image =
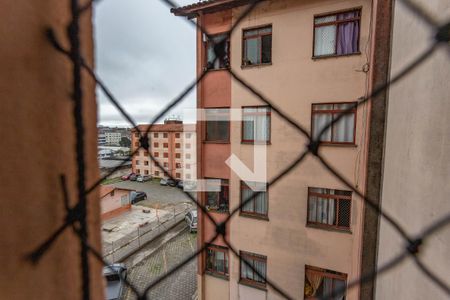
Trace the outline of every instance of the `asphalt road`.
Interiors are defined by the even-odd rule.
[[[157,206],[160,208],[162,208],[176,204],[183,203],[192,203],[192,201],[184,194],[182,190],[176,187],[165,186],[161,186],[158,181],[150,181],[141,183],[133,181],[122,181],[117,183],[111,184],[117,187],[127,188],[145,192],[147,195],[147,200],[145,201],[139,202],[139,205],[143,205],[155,208]]]

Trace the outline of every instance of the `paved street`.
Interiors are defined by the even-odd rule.
[[[180,189],[175,187],[165,186],[161,186],[158,181],[150,181],[142,183],[131,181],[123,181],[112,184],[115,186],[125,188],[129,188],[134,189],[138,191],[142,191],[146,193],[148,198],[146,201],[139,202],[139,205],[143,205],[155,208],[157,205],[161,208],[170,205],[185,202],[193,203]]]
[[[152,282],[164,274],[194,252],[196,248],[196,234],[189,233],[184,222],[170,231],[167,235],[177,235],[169,241],[160,241],[156,240],[145,247],[137,254],[127,259],[125,263],[128,267],[128,280],[142,292]],[[197,286],[196,277],[196,259],[194,259],[166,278],[154,287],[148,293],[148,299],[159,299],[190,300],[196,291]],[[122,298],[128,300],[137,299],[133,292],[127,288],[125,290]],[[148,257],[142,258],[142,254],[151,253]]]

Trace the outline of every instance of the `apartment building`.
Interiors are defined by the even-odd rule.
[[[266,186],[267,182],[244,182],[225,163],[233,153],[250,168],[262,162],[253,161],[254,147],[267,146],[267,178],[272,179],[293,162],[308,143],[307,139],[289,125],[285,120],[229,74],[226,68],[231,67],[236,74],[270,99],[288,116],[308,128],[312,136],[318,137],[323,126],[344,110],[351,108],[361,98],[367,96],[376,78],[371,67],[373,41],[371,23],[377,3],[370,0],[311,0],[299,1],[291,0],[263,1],[229,33],[232,26],[247,7],[248,1],[212,0],[197,3],[171,10],[175,15],[193,18],[211,35],[214,42],[226,40],[222,46],[226,56],[216,60],[213,45],[201,31],[197,31],[197,73],[211,69],[197,87],[197,106],[213,116],[230,114],[230,109],[241,109],[242,122],[207,121],[198,123],[197,160],[197,174],[199,179],[220,179],[221,185],[220,192],[204,192],[198,196],[217,224],[226,219],[230,212],[252,193],[251,187]],[[358,277],[373,260],[368,264],[363,263],[363,225],[365,208],[360,198],[329,172],[312,156],[308,156],[302,163],[285,177],[245,206],[227,223],[226,238],[241,255],[241,259],[235,256],[221,237],[210,243],[217,230],[206,216],[199,211],[198,247],[209,244],[198,260],[198,299],[284,299],[266,281],[267,277],[295,299],[313,299],[330,294]],[[321,154],[355,186],[364,193],[366,188],[370,113],[370,103],[353,109],[321,136]],[[345,299],[359,299],[361,291],[358,285],[346,292]],[[242,259],[253,266],[263,277],[255,273]]]
[[[162,168],[159,168],[156,163],[151,160],[148,151],[141,149],[132,157],[132,172],[144,175],[149,175],[159,178],[167,178],[169,173],[174,179],[185,180],[191,180],[196,178],[195,147],[196,136],[195,135],[195,124],[184,124],[179,120],[166,119],[163,124],[156,124],[152,126],[148,135],[150,146],[150,150],[154,158],[158,161]],[[139,141],[140,135],[134,128],[132,131],[132,144],[131,151],[134,152],[139,146]],[[139,125],[138,127],[141,133],[145,133],[150,125]]]

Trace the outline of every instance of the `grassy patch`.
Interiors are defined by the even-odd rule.
[[[103,185],[116,183],[122,181],[120,177],[115,177],[117,178],[112,178],[103,180],[101,183]]]

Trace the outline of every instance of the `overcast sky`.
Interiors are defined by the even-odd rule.
[[[94,12],[96,64],[96,71],[125,109],[139,124],[146,123],[195,79],[195,28],[189,24],[184,17],[176,17],[170,13],[170,9],[161,0],[107,0],[96,3]],[[130,126],[127,122],[109,102],[100,90],[97,90],[99,125]],[[183,108],[195,108],[195,90],[180,104],[170,114],[182,115]],[[183,5],[195,2],[194,0],[177,0],[178,4]]]

